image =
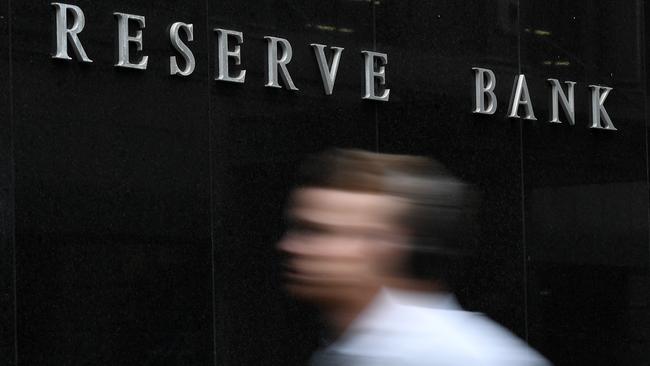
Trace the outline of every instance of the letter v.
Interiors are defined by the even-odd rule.
[[[327,63],[324,51],[326,46],[321,44],[310,44],[313,48],[321,75],[323,82],[324,90],[326,95],[330,95],[332,94],[341,55],[344,48],[338,47],[330,47],[333,51],[332,63],[331,68]]]

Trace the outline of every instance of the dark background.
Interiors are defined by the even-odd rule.
[[[0,0],[0,365],[302,365],[319,342],[321,328],[312,310],[291,300],[282,291],[275,243],[282,233],[282,210],[298,164],[306,155],[333,146],[434,156],[463,178],[477,185],[483,193],[479,230],[480,258],[460,299],[471,309],[485,312],[523,338],[557,365],[614,365],[647,366],[650,362],[650,265],[648,151],[646,1],[475,0],[467,1],[362,0],[309,1],[65,0],[84,9],[87,25],[80,38],[93,64],[50,59],[54,9],[47,0]],[[114,68],[115,11],[146,16],[143,53],[150,57],[146,72]],[[245,85],[215,82],[214,27],[243,31],[242,67],[248,71]],[[299,92],[263,87],[267,35],[288,38],[295,52],[289,69]],[[194,24],[196,71],[188,78],[168,76],[169,56],[173,55],[166,28],[176,20]],[[388,103],[361,101],[363,69],[361,49],[388,53],[387,80],[392,93]],[[576,126],[548,123],[546,78],[576,81]],[[473,67],[491,68],[497,75],[498,110],[494,116],[472,115]],[[345,47],[333,95],[326,97],[309,42]],[[526,75],[538,121],[505,118],[512,81],[519,72]],[[614,87],[605,105],[618,131],[588,130],[589,84]]]

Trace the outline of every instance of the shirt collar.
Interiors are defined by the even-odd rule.
[[[421,309],[435,309],[445,311],[457,311],[462,310],[453,294],[445,292],[432,292],[412,291],[389,288],[382,288],[370,304],[361,313],[346,330],[343,335],[331,344],[328,348],[335,351],[345,351],[355,347],[359,338],[373,334],[389,334],[403,324],[406,310]]]

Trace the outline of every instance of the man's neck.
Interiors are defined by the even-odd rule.
[[[362,313],[376,298],[382,288],[388,288],[410,292],[434,293],[446,291],[446,287],[442,284],[438,282],[421,281],[410,279],[394,279],[389,281],[385,281],[380,285],[375,286],[365,289],[356,290],[343,300],[323,306],[323,312],[335,338],[342,336],[345,331],[349,328]]]
[[[338,338],[344,334],[346,330],[350,327],[361,314],[374,300],[381,289],[381,285],[376,287],[356,291],[344,300],[326,305],[322,310],[327,322],[331,329],[334,338]]]

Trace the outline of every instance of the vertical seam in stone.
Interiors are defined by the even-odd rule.
[[[379,129],[378,108],[377,103],[373,103],[373,114],[375,129],[375,151],[379,153]],[[376,12],[376,5],[374,1],[371,2],[372,16],[372,35],[373,49],[376,53],[377,49],[376,24],[377,23]]]
[[[521,206],[522,238],[523,260],[523,281],[524,313],[524,337],[527,342],[529,341],[528,322],[528,270],[527,266],[528,262],[528,258],[526,237],[526,223],[525,200],[525,177],[524,154],[523,119],[519,118],[519,125],[520,149],[520,172]],[[517,30],[517,48],[518,68],[519,74],[522,74],[521,51],[521,1],[517,0],[517,20],[516,24]]]
[[[213,165],[213,159],[212,142],[213,138],[212,129],[212,120],[211,116],[212,106],[210,94],[210,89],[213,78],[211,72],[211,53],[214,45],[210,42],[212,30],[209,24],[209,0],[205,0],[205,17],[207,52],[207,71],[206,92],[208,110],[207,111],[208,137],[208,146],[209,198],[209,206],[210,250],[211,284],[212,326],[212,347],[213,365],[217,366],[217,346],[216,301],[215,264],[214,222],[214,220]]]
[[[15,226],[15,171],[14,148],[14,111],[13,88],[14,81],[13,76],[13,50],[12,21],[12,11],[11,0],[7,0],[8,44],[8,63],[9,91],[8,95],[9,101],[9,121],[10,147],[9,151],[10,157],[10,169],[11,215],[9,226],[11,231],[10,239],[13,252],[13,288],[14,322],[13,326],[14,330],[14,365],[18,366],[18,313],[17,290],[17,262]]]

